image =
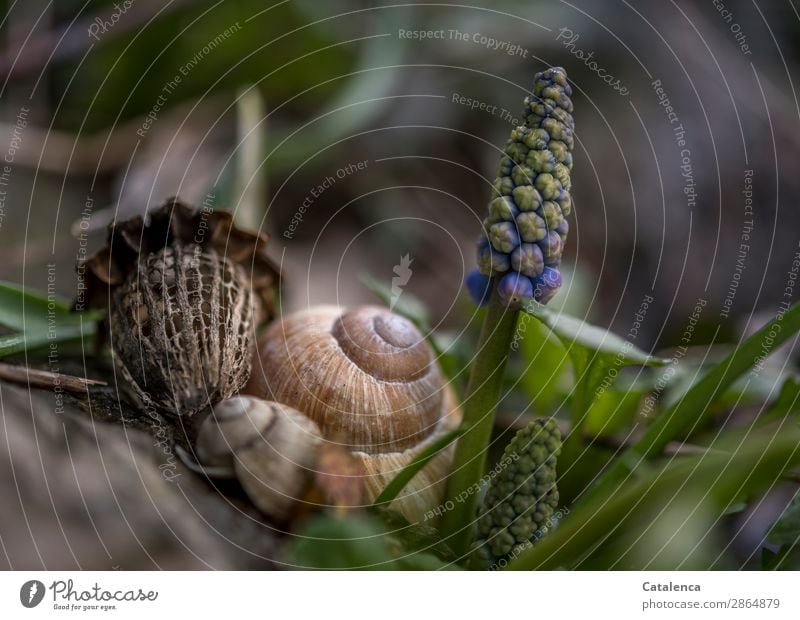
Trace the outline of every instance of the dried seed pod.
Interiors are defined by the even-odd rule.
[[[221,402],[215,406],[212,413],[201,424],[197,440],[197,455],[201,463],[222,472],[235,475],[251,500],[264,514],[278,521],[284,521],[290,516],[297,501],[305,495],[313,482],[316,463],[322,439],[319,429],[313,421],[289,406],[246,396],[238,396]]]
[[[237,393],[249,376],[256,324],[272,316],[272,299],[278,278],[276,270],[265,254],[266,236],[237,229],[228,213],[207,209],[195,210],[173,199],[151,214],[147,223],[140,217],[111,226],[108,246],[87,261],[86,303],[108,308],[109,337],[117,365],[135,395],[146,405],[172,417],[191,416],[210,405]]]
[[[346,310],[333,306],[321,306],[290,314],[270,326],[259,344],[259,356],[246,392],[288,404],[304,413],[318,424],[325,438],[342,443],[357,456],[364,471],[367,501],[373,501],[398,472],[441,435],[457,427],[461,419],[461,412],[437,364],[433,352],[421,333],[410,321],[384,308],[367,306]],[[429,463],[406,487],[392,506],[401,512],[411,521],[421,521],[427,512],[438,507],[442,501],[453,455],[452,444]]]

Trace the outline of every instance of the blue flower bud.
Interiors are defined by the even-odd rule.
[[[545,304],[550,301],[562,284],[562,278],[560,273],[556,268],[550,267],[545,267],[543,272],[539,277],[532,280],[533,290],[533,296],[536,301]]]
[[[562,242],[562,250],[568,235],[569,229],[569,225],[567,220],[563,219],[559,226],[555,229],[561,238]]]
[[[503,273],[510,269],[510,255],[505,253],[495,251],[485,239],[484,242],[479,245],[477,262],[479,271],[486,276]]]
[[[517,272],[512,271],[502,277],[498,284],[497,291],[502,301],[507,305],[516,304],[521,297],[530,297],[534,295],[534,288],[531,279]]]
[[[544,266],[544,259],[543,254],[539,246],[533,243],[523,243],[512,252],[511,259],[511,265],[513,269],[528,277],[534,277],[538,276],[543,272]]]
[[[488,304],[491,293],[491,278],[483,274],[477,269],[470,272],[465,279],[465,284],[471,298],[476,305],[482,306]]]
[[[558,265],[560,263],[562,251],[562,244],[561,239],[556,230],[550,230],[545,237],[545,238],[538,242],[544,258],[544,264],[548,266]]]

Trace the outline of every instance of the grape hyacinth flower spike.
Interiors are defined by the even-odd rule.
[[[464,401],[463,434],[457,442],[452,473],[448,482],[448,500],[454,507],[443,514],[441,531],[451,549],[460,554],[468,553],[473,539],[478,497],[471,491],[485,473],[487,449],[492,435],[494,418],[501,392],[503,373],[524,301],[530,298],[546,304],[561,286],[560,263],[569,228],[567,219],[572,207],[570,192],[574,130],[572,91],[563,68],[554,67],[535,74],[532,90],[525,99],[524,124],[513,129],[502,156],[477,248],[477,269],[467,276],[465,284],[475,303],[488,306],[471,369]]]
[[[500,163],[477,252],[477,269],[468,275],[466,285],[473,300],[480,305],[488,303],[491,286],[489,278],[498,278],[497,293],[506,306],[518,307],[520,297],[531,297],[542,303],[548,303],[561,285],[560,262],[569,227],[567,220],[572,204],[570,192],[574,130],[572,91],[563,68],[553,67],[536,74],[532,92],[524,99],[526,122],[512,131]]]

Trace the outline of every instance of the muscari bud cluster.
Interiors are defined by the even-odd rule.
[[[532,93],[525,98],[525,124],[513,129],[501,160],[481,238],[478,244],[478,269],[467,277],[467,287],[475,302],[481,304],[488,300],[491,276],[499,276],[498,293],[505,304],[514,305],[520,297],[531,297],[542,303],[547,303],[561,285],[562,280],[559,267],[569,228],[567,221],[572,205],[570,195],[574,125],[570,86],[564,68],[554,67],[536,74]]]
[[[559,496],[556,484],[556,464],[561,448],[561,435],[555,420],[534,420],[518,433],[506,447],[502,460],[506,464],[490,484],[479,513],[478,530],[478,555],[484,564],[491,564],[513,555],[515,548],[533,543],[544,535],[552,524],[551,518],[558,505]]]

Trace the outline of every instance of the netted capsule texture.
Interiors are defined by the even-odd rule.
[[[109,312],[103,337],[112,345],[115,359],[130,390],[158,415],[189,416],[236,393],[249,377],[256,326],[274,316],[273,302],[278,286],[278,271],[266,254],[267,236],[261,232],[242,230],[235,225],[231,213],[219,210],[192,208],[173,198],[144,217],[136,217],[110,225],[107,245],[78,267],[85,276],[84,304]]]
[[[563,68],[555,67],[536,74],[532,91],[525,99],[525,123],[512,131],[500,162],[485,220],[483,233],[478,243],[478,271],[485,276],[502,276],[497,290],[501,298],[508,305],[516,305],[520,296],[531,296],[544,304],[554,295],[561,282],[560,274],[554,275],[551,271],[558,271],[569,228],[566,218],[571,211],[572,203],[570,194],[574,130],[572,91]]]
[[[191,416],[207,407],[236,394],[249,378],[251,356],[255,345],[254,296],[241,267],[210,248],[202,249],[196,245],[175,245],[144,257],[139,272],[131,272],[125,283],[114,291],[109,323],[115,359],[130,387],[145,404],[152,404],[159,412],[180,416]]]
[[[561,436],[556,421],[551,420],[535,420],[518,432],[506,447],[499,465],[499,471],[491,480],[479,514],[478,529],[479,553],[486,561],[497,562],[507,557],[520,545],[531,544],[547,533],[552,526],[552,517],[558,505],[559,498],[556,482],[556,467],[561,448]]]

